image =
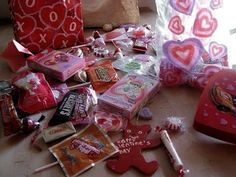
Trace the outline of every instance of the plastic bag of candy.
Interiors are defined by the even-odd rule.
[[[186,1],[170,0],[161,0],[156,2],[159,12],[159,16],[156,22],[156,32],[155,49],[158,56],[163,60],[161,72],[166,76],[162,78],[162,82],[167,82],[167,85],[179,85],[187,83],[185,78],[188,77],[191,81],[190,77],[196,78],[200,75],[195,75],[194,69],[195,71],[200,65],[204,65],[202,68],[207,64],[216,64],[220,66],[228,66],[227,49],[225,44],[227,41],[227,36],[221,34],[228,34],[228,31],[222,23],[222,16],[224,15],[223,0],[190,0]],[[172,73],[167,71],[171,64],[175,71]],[[199,73],[205,75],[203,70]],[[169,77],[164,73],[168,72]],[[207,80],[211,77],[206,76]]]

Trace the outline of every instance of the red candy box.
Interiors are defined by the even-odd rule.
[[[36,53],[45,49],[49,47],[57,49],[60,48],[64,48],[76,45],[78,43],[84,43],[83,25],[83,21],[81,17],[81,4],[80,0],[67,1],[61,0],[49,0],[45,1],[39,0],[26,1],[14,0],[9,0],[9,5],[11,13],[13,23],[15,39],[31,51]]]
[[[203,94],[201,96],[197,111],[195,117],[194,125],[193,126],[196,130],[201,132],[205,134],[219,139],[233,143],[236,143],[236,70],[225,69],[214,75],[204,90]]]

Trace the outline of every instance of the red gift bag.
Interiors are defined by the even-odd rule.
[[[84,43],[83,22],[81,15],[81,4],[80,0],[22,0],[8,0],[12,19],[14,29],[14,33],[16,40],[26,47],[32,52],[36,53],[50,47],[56,49],[64,48],[73,46],[80,43]]]

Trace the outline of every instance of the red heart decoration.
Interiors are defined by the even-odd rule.
[[[170,4],[173,8],[174,9],[177,11],[187,15],[190,15],[192,13],[195,2],[195,0],[170,0]]]
[[[77,19],[81,19],[82,14],[81,13],[81,4],[78,4],[75,8],[75,12]]]
[[[38,53],[40,50],[40,46],[36,43],[30,43],[26,45],[26,48],[30,50],[30,51],[34,53]]]
[[[179,35],[183,33],[185,29],[183,25],[182,26],[182,22],[179,16],[175,16],[171,18],[168,26],[169,30],[173,33]]]
[[[44,4],[45,2],[45,0],[22,0],[24,1],[20,1],[20,3],[19,3],[22,10],[25,14],[34,14],[38,12]]]
[[[206,8],[201,8],[197,14],[194,24],[193,29],[193,34],[199,37],[207,38],[208,37],[212,36],[212,35],[215,31],[217,27],[217,21],[212,15],[211,11]]]
[[[77,5],[79,1],[77,0],[66,0],[65,2],[66,6],[69,10],[75,7],[76,3]],[[78,4],[81,5],[81,3]]]
[[[74,17],[67,17],[64,22],[63,27],[63,31],[69,34],[74,33],[79,34],[83,27],[83,25],[82,21],[76,18],[77,17],[72,18]]]
[[[163,51],[166,56],[171,62],[184,69],[188,71],[192,68],[201,57],[203,51],[203,47],[201,41],[195,38],[190,38],[180,42],[182,41],[167,41],[163,46]]]
[[[31,39],[33,42],[38,44],[41,48],[41,49],[45,49],[49,47],[52,43],[53,37],[54,34],[52,30],[48,29],[46,29],[36,28],[34,32],[31,35]]]
[[[70,34],[67,35],[63,33],[60,33],[56,35],[53,41],[53,44],[54,48],[65,48],[67,47],[76,45],[77,39],[76,35]]]
[[[30,16],[25,16],[23,17],[18,14],[15,14],[15,22],[16,26],[15,31],[16,34],[15,35],[19,37],[21,39],[22,39],[32,34],[36,26],[36,22],[34,18]]]
[[[225,45],[216,43],[217,42],[211,42],[209,46],[209,52],[212,59],[220,59],[220,58],[225,56],[227,52],[227,47]]]
[[[67,12],[67,10],[64,4],[62,3],[57,3],[52,6],[47,6],[43,7],[40,11],[40,16],[39,14],[40,19],[45,26],[54,29],[59,29],[62,25],[65,19]]]

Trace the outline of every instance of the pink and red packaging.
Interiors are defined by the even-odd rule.
[[[81,1],[79,0],[68,1],[60,0],[49,0],[45,1],[41,0],[24,1],[16,0],[8,0],[9,5],[13,24],[15,39],[27,48],[32,52],[37,53],[47,48],[52,48],[56,49],[70,47],[80,43],[84,43],[83,22],[81,15]]]

